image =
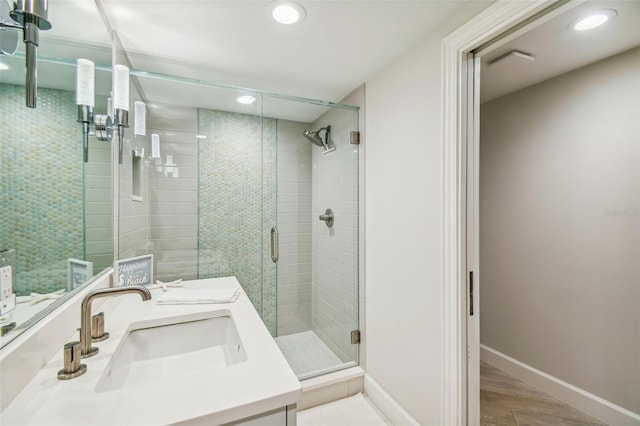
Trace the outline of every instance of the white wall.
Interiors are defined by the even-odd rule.
[[[441,57],[441,44],[444,37],[489,4],[485,2],[469,3],[422,42],[407,52],[366,82],[366,269],[366,372],[418,422],[425,425],[441,425],[441,349],[442,308],[441,279],[442,240]]]
[[[482,105],[480,145],[480,211],[481,339],[483,344],[636,413],[640,413],[640,125],[640,47]]]

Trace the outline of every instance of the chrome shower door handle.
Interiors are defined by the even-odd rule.
[[[271,260],[275,263],[277,263],[279,259],[279,240],[278,231],[276,227],[272,227],[271,230]]]

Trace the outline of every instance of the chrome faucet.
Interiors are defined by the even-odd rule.
[[[151,299],[151,293],[146,287],[140,286],[127,286],[125,287],[108,288],[95,290],[86,295],[83,300],[81,306],[80,348],[82,358],[88,358],[98,353],[99,348],[91,346],[92,339],[91,332],[91,306],[94,299],[131,293],[135,293],[140,295],[143,301],[147,301]]]

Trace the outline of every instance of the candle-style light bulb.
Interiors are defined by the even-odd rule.
[[[137,100],[134,104],[134,135],[146,136],[146,107],[145,103]]]
[[[123,164],[123,151],[124,129],[129,126],[128,122],[129,102],[129,68],[123,65],[117,64],[114,66],[113,91],[114,124],[118,125],[119,154],[119,164]]]
[[[76,93],[76,101],[77,105],[86,105],[94,108],[95,98],[94,94],[95,78],[95,66],[92,61],[85,59],[77,59]]]
[[[129,68],[123,65],[116,64],[114,68],[114,88],[113,105],[114,109],[118,109],[126,111],[129,111]]]
[[[88,162],[89,140],[89,127],[94,119],[94,100],[95,66],[93,62],[87,59],[77,59],[76,88],[76,101],[78,108],[78,122],[82,123],[83,129],[83,156],[84,162]]]

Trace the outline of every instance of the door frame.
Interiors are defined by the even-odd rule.
[[[478,136],[479,100],[471,101],[474,78],[469,78],[468,70],[474,67],[474,52],[490,45],[494,48],[517,37],[531,29],[530,23],[534,21],[539,24],[564,11],[576,6],[586,0],[533,0],[523,1],[499,0],[443,40],[442,47],[442,111],[443,193],[442,328],[441,424],[452,425],[478,425],[480,420],[479,405],[479,383],[473,378],[479,376],[479,359],[472,354],[479,352],[479,342],[475,333],[468,334],[468,327],[477,326],[477,318],[468,323],[469,287],[469,273],[478,263],[477,231],[472,224],[478,220],[477,202],[479,197],[476,191],[468,200],[468,191],[477,186],[477,168],[467,177],[467,161],[469,153],[478,153]],[[479,312],[477,297],[473,307]],[[477,237],[468,234],[468,227]],[[548,14],[550,7],[556,10]],[[472,213],[468,218],[469,206]]]

